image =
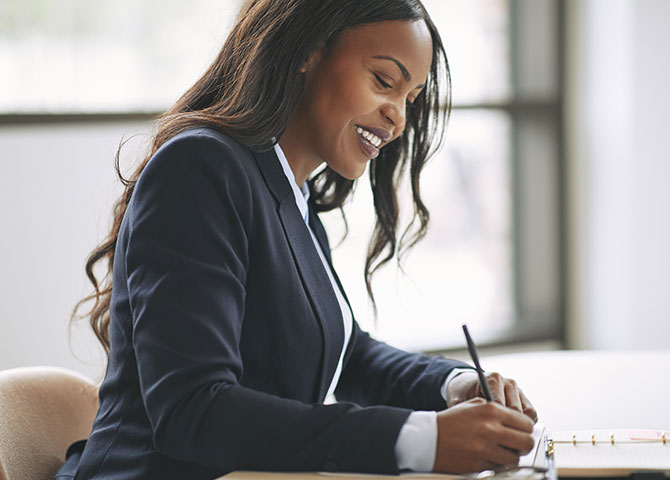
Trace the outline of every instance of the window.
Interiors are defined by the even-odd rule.
[[[157,112],[164,110],[192,85],[219,49],[237,14],[239,1],[203,0],[188,2],[169,0],[117,0],[113,2],[93,2],[85,0],[2,0],[0,7],[0,111],[23,113]]]
[[[366,246],[374,219],[367,180],[360,181],[354,203],[346,208],[351,234],[332,254],[359,322],[378,337],[405,349],[434,351],[463,346],[461,323],[467,323],[481,344],[559,338],[561,333],[560,188],[560,111],[558,2],[547,0],[423,0],[443,36],[452,74],[454,107],[443,148],[424,169],[422,191],[432,218],[427,237],[406,256],[404,274],[391,262],[372,278],[378,306],[378,321],[374,321],[362,277]],[[334,245],[338,240],[339,213],[333,212],[325,220]]]
[[[559,80],[561,6],[559,0],[423,0],[442,33],[452,72],[454,108],[443,149],[426,166],[422,190],[432,216],[428,236],[406,256],[404,274],[391,263],[372,279],[380,314],[375,324],[363,282],[363,263],[373,219],[369,189],[365,178],[358,184],[354,207],[346,205],[351,234],[333,252],[334,260],[359,322],[378,337],[410,350],[438,350],[462,345],[461,323],[467,322],[480,344],[529,339],[559,338],[562,329],[561,190],[561,86]],[[197,79],[219,48],[236,15],[239,1],[199,0],[190,3],[161,0],[121,0],[107,4],[77,0],[4,0],[0,6],[0,112],[5,115],[35,113],[67,120],[67,114],[97,114],[97,120],[120,113],[157,112],[165,109]],[[342,225],[338,212],[324,216],[334,247],[341,237]]]

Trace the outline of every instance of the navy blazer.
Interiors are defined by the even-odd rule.
[[[211,479],[238,469],[290,471],[329,470],[396,473],[394,449],[398,433],[412,410],[440,410],[446,407],[439,389],[452,368],[462,363],[401,351],[372,339],[355,322],[336,393],[338,404],[322,404],[337,364],[343,340],[341,311],[331,285],[274,151],[255,152],[223,134],[208,128],[195,128],[174,137],[159,149],[140,176],[121,226],[114,261],[108,367],[99,393],[100,407],[74,479]],[[330,252],[325,230],[310,206],[310,225],[330,263]]]

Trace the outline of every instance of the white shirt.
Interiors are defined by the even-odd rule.
[[[398,468],[402,470],[407,469],[417,471],[432,471],[437,447],[437,413],[433,411],[414,411],[410,415],[401,429],[395,447],[395,451]],[[334,393],[341,374],[344,355],[351,336],[353,321],[352,312],[335,280],[332,272],[317,240],[308,223],[308,208],[309,190],[306,184],[298,186],[293,172],[283,151],[277,142],[274,147],[284,173],[289,182],[295,198],[296,204],[309,231],[316,249],[326,271],[341,310],[344,330],[344,339],[340,356],[334,375],[329,387],[326,397],[330,396]],[[468,370],[462,369],[453,369],[442,386],[441,393],[446,405],[446,391],[448,383],[457,375]]]

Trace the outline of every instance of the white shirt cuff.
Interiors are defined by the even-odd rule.
[[[396,460],[399,470],[409,470],[421,472],[433,472],[437,443],[438,432],[437,427],[437,411],[414,411],[408,417],[399,434],[395,447]],[[462,373],[474,371],[472,368],[454,368],[447,377],[440,390],[441,395],[445,402],[446,409],[446,394],[448,385],[451,380]]]
[[[437,412],[433,411],[414,411],[409,416],[400,431],[395,447],[395,451],[398,468],[400,470],[409,470],[421,472],[430,472],[433,470],[437,446]]]

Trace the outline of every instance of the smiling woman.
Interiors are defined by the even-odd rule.
[[[344,178],[355,180],[363,174],[368,161],[378,157],[382,148],[402,135],[405,130],[406,116],[424,87],[432,64],[433,50],[431,34],[425,22],[388,21],[359,26],[343,33],[336,47],[327,52],[316,51],[302,70],[306,74],[307,86],[303,98],[280,140],[280,145],[286,153],[299,185],[304,183],[312,171],[328,159],[328,166]]]
[[[440,88],[449,85],[446,55],[431,19],[419,0],[256,0],[243,12],[216,59],[199,80],[158,121],[152,149],[129,180],[114,208],[115,222],[108,238],[90,255],[86,270],[95,288],[93,309],[86,315],[109,356],[106,375],[100,389],[100,407],[88,442],[75,444],[58,478],[97,479],[117,478],[210,479],[234,470],[334,470],[396,473],[400,470],[467,472],[514,462],[532,447],[533,407],[514,382],[494,373],[488,375],[496,404],[482,401],[476,376],[465,363],[404,352],[373,339],[359,327],[332,264],[327,234],[316,213],[339,208],[368,165],[377,221],[365,267],[367,286],[376,269],[399,253],[397,186],[406,175],[410,178],[416,228],[407,238],[411,245],[424,235],[429,218],[419,192],[421,170],[438,143],[449,101]],[[109,270],[100,284],[93,271],[99,261],[107,262]],[[338,403],[325,403],[335,393]]]

